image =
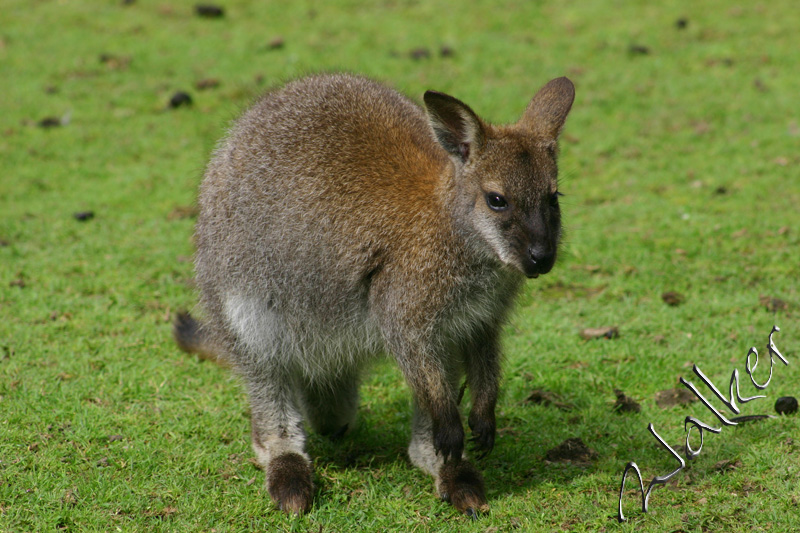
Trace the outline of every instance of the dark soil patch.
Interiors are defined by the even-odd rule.
[[[413,60],[417,60],[428,59],[431,55],[430,51],[426,48],[417,48],[410,51],[409,55]]]
[[[787,415],[792,414],[798,411],[798,400],[794,397],[788,396],[778,398],[775,404],[775,409],[778,414],[783,414]]]
[[[783,311],[788,308],[788,304],[783,300],[779,298],[762,295],[759,298],[759,303],[767,309],[767,311],[774,313],[779,311]]]
[[[613,410],[619,413],[637,413],[641,411],[641,406],[634,400],[626,396],[623,391],[615,388],[614,392],[616,399]]]
[[[557,446],[547,451],[545,455],[545,460],[552,462],[565,462],[587,466],[593,462],[598,456],[597,452],[585,445],[580,438],[571,438],[567,439]]]
[[[685,301],[685,297],[680,293],[673,291],[664,292],[661,296],[663,301],[668,305],[673,306],[677,306],[681,304]]]
[[[553,406],[564,411],[568,411],[574,408],[574,405],[566,401],[559,395],[555,393],[541,389],[534,389],[525,401],[529,403],[540,404],[547,406]]]
[[[206,18],[220,18],[224,16],[224,9],[220,6],[209,4],[200,4],[195,6],[195,12],[198,16]]]
[[[186,106],[190,106],[193,102],[192,97],[187,93],[183,91],[178,91],[172,95],[169,101],[169,107],[173,109]]]
[[[698,399],[692,392],[687,389],[681,388],[674,388],[660,391],[656,394],[655,399],[658,406],[664,409],[676,406],[677,405],[686,405],[698,401]]]

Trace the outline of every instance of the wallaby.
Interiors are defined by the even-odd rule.
[[[557,166],[557,140],[574,98],[574,86],[566,77],[552,80],[535,95],[517,124],[496,127],[479,119],[472,109],[452,96],[430,90],[424,94],[425,110],[394,90],[364,78],[345,74],[307,76],[265,95],[237,121],[213,155],[200,188],[196,240],[196,277],[206,318],[201,322],[184,313],[175,323],[175,337],[184,350],[217,355],[241,375],[250,395],[252,444],[272,499],[287,513],[301,513],[311,509],[313,490],[311,462],[306,452],[304,422],[320,433],[337,436],[354,427],[360,374],[366,362],[385,352],[393,356],[413,392],[414,410],[409,456],[413,463],[434,476],[439,496],[470,516],[487,507],[482,475],[465,457],[459,386],[463,375],[472,400],[468,421],[476,451],[486,455],[495,443],[501,328],[523,280],[551,271],[561,236]]]

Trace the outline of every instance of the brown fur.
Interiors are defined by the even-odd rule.
[[[457,403],[459,383],[464,375],[472,398],[468,422],[476,449],[484,455],[494,447],[499,374],[499,339],[501,327],[524,280],[548,272],[554,265],[561,232],[557,193],[556,141],[575,95],[567,78],[554,79],[537,93],[517,124],[496,127],[483,121],[464,103],[443,93],[426,92],[424,109],[391,89],[361,77],[339,74],[302,78],[264,96],[237,121],[210,161],[200,190],[196,242],[196,273],[207,320],[179,319],[175,335],[183,349],[219,353],[242,376],[250,395],[254,452],[266,472],[269,491],[281,508],[291,511],[306,509],[310,501],[310,467],[305,448],[305,421],[314,430],[334,436],[355,425],[360,372],[366,362],[384,352],[393,355],[413,392],[415,409],[409,454],[413,462],[434,476],[441,491],[462,511],[485,506],[483,480],[464,455],[464,431]],[[303,458],[304,464],[283,459],[288,456]]]
[[[268,488],[269,494],[278,505],[280,509],[288,513],[299,514],[310,511],[313,493],[312,472],[307,460],[298,454],[287,453],[271,460],[267,468]]]
[[[197,320],[187,312],[181,312],[176,315],[173,325],[173,336],[180,349],[188,353],[195,353],[200,359],[213,361],[223,366],[229,366],[222,352],[219,347],[215,347],[213,340],[203,329],[202,323]]]
[[[442,500],[450,502],[455,508],[462,512],[472,516],[479,511],[487,511],[489,508],[486,500],[483,477],[477,469],[467,461],[451,461],[442,466],[439,473],[439,493]]]

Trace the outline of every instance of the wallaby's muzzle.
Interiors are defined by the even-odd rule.
[[[528,278],[535,278],[542,274],[546,274],[553,268],[556,258],[556,254],[554,249],[550,249],[542,245],[532,245],[527,248],[527,253],[523,255],[521,263],[525,274]]]

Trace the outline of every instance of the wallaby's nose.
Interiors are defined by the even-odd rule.
[[[536,277],[540,274],[545,274],[551,270],[555,261],[555,252],[540,245],[533,245],[528,248],[528,256],[524,262],[525,272],[528,277]]]

